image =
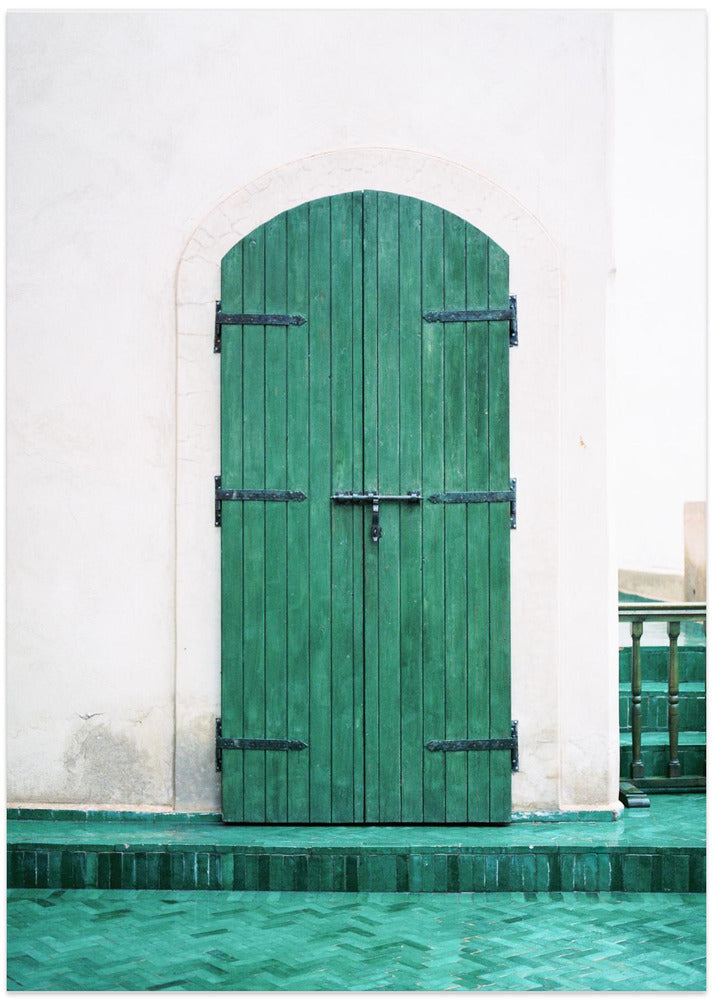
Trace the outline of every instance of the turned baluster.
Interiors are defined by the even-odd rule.
[[[678,639],[681,627],[679,621],[670,621],[667,625],[669,640],[668,706],[669,754],[668,777],[679,777],[681,773],[681,767],[678,757],[679,725],[679,675],[678,652]]]
[[[632,750],[631,779],[642,778],[644,775],[644,768],[641,753],[641,734],[642,726],[641,721],[642,687],[640,642],[643,630],[643,621],[631,621],[632,649],[632,665],[631,682],[632,704]]]

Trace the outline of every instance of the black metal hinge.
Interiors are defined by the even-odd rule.
[[[222,719],[216,718],[216,771],[222,771],[222,755],[224,750],[259,750],[263,751],[270,750],[299,751],[307,748],[307,744],[303,740],[248,738],[230,738],[222,736]]]
[[[509,300],[509,309],[453,310],[435,311],[423,313],[423,318],[426,322],[433,323],[441,322],[450,323],[501,321],[509,321],[509,340],[510,346],[518,346],[517,299],[515,295],[510,295]]]
[[[306,317],[299,315],[275,314],[265,314],[225,313],[221,311],[221,301],[216,301],[216,309],[214,343],[214,353],[221,353],[222,325],[284,326],[301,326],[307,322]]]
[[[471,740],[467,739],[453,740],[433,740],[425,744],[426,749],[432,752],[441,751],[445,752],[511,750],[511,770],[515,772],[519,771],[518,728],[518,721],[514,719],[511,723],[511,738]]]
[[[222,523],[222,502],[227,501],[287,502],[292,501],[301,502],[306,499],[306,495],[301,491],[261,490],[247,490],[223,489],[221,485],[221,476],[215,476],[214,480],[215,484],[215,526],[220,527]]]
[[[510,489],[506,491],[480,491],[435,493],[426,498],[432,503],[487,503],[508,502],[510,506],[510,529],[516,529],[517,503],[517,497],[516,493],[517,483],[516,478],[510,478]]]

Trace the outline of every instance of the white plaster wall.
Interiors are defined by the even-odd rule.
[[[512,472],[518,477],[519,523],[513,538],[513,713],[521,723],[522,771],[514,780],[515,808],[609,807],[616,801],[616,586],[607,517],[607,277],[611,264],[607,182],[610,15],[594,13],[390,12],[232,12],[10,15],[8,21],[8,739],[8,794],[12,800],[215,809],[219,790],[212,764],[212,724],[219,705],[217,530],[212,527],[212,476],[217,470],[217,359],[211,353],[211,328],[220,254],[250,229],[289,205],[338,190],[381,186],[437,202],[480,226],[508,250],[521,316],[521,347],[512,353]]]
[[[706,62],[707,16],[705,10],[618,11],[614,17],[613,214],[615,245],[616,379],[615,413],[617,424],[615,476],[620,497],[616,506],[617,556],[619,568],[642,571],[659,570],[684,573],[684,503],[706,497],[706,285],[707,281],[706,238]]]

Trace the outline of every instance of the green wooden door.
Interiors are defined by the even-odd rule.
[[[222,503],[222,737],[256,742],[222,752],[223,816],[227,821],[265,823],[418,823],[507,822],[510,818],[510,753],[506,750],[445,752],[425,748],[432,741],[503,739],[510,736],[509,546],[510,512],[507,503],[458,503],[456,494],[509,489],[508,422],[508,323],[424,320],[429,312],[508,308],[507,255],[475,227],[425,202],[381,192],[356,192],[305,204],[272,220],[234,246],[222,263],[222,311],[235,321],[222,327],[222,491],[245,491]],[[379,506],[380,539],[372,541],[373,503],[341,502],[332,497],[343,493],[422,494],[418,501],[383,500]]]

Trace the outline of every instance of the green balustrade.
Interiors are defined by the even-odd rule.
[[[622,785],[622,800],[630,804],[649,804],[642,792],[705,789],[705,779],[697,766],[693,770],[687,760],[693,760],[692,749],[696,748],[699,755],[704,741],[704,734],[681,731],[680,716],[680,670],[679,639],[684,640],[691,623],[702,623],[704,636],[706,625],[706,605],[702,603],[651,603],[625,602],[619,604],[619,621],[630,623],[631,643],[631,676],[630,707],[631,733],[631,761],[627,768],[632,784],[625,778]],[[668,641],[667,712],[668,747],[664,747],[665,733],[647,733],[642,706],[646,693],[646,671],[642,671],[642,640],[646,646],[645,625],[657,623],[660,630],[665,623]],[[628,748],[622,747],[623,756]],[[647,746],[651,750],[647,758]],[[663,764],[662,753],[666,756]]]

